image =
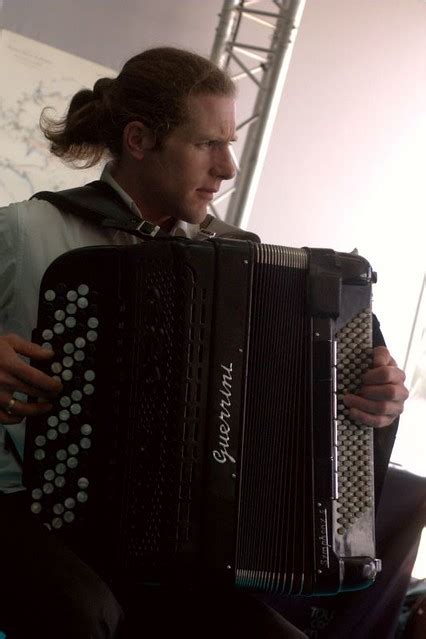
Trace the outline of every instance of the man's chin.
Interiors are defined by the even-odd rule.
[[[196,211],[189,211],[184,213],[180,218],[183,222],[184,221],[189,224],[198,225],[202,223],[205,219],[207,215],[208,211],[208,207],[206,206]]]

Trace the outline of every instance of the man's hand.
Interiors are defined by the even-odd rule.
[[[38,415],[49,411],[52,407],[48,400],[56,396],[62,387],[61,383],[26,363],[21,356],[27,357],[39,360],[46,360],[53,357],[53,352],[14,334],[0,336],[0,424],[12,424],[19,423],[24,417]],[[13,398],[14,392],[21,392],[38,399],[38,402],[23,402]]]
[[[404,403],[408,396],[408,391],[404,385],[405,373],[397,367],[396,363],[386,347],[380,346],[373,349],[373,366],[362,377],[362,386],[356,395],[352,394],[345,395],[343,401],[350,410],[350,417],[354,420],[363,424],[379,428],[389,426],[403,411]]]

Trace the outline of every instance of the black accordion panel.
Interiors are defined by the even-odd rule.
[[[53,346],[55,357],[44,369],[62,379],[64,390],[49,416],[28,420],[24,470],[31,511],[112,582],[192,585],[215,582],[251,591],[296,594],[327,594],[371,585],[381,564],[374,557],[373,450],[371,429],[352,423],[341,400],[342,393],[356,391],[371,356],[371,266],[361,257],[317,249],[295,249],[239,241],[211,240],[200,242],[169,238],[130,247],[96,247],[72,251],[57,259],[48,269],[41,284],[38,325],[33,340]]]

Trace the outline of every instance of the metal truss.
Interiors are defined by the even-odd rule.
[[[211,55],[211,59],[222,68],[226,69],[233,79],[239,86],[241,95],[243,88],[248,92],[252,109],[242,121],[237,124],[237,131],[243,134],[243,145],[240,151],[240,161],[235,157],[237,175],[231,187],[216,198],[211,207],[213,214],[237,226],[247,227],[248,222],[279,104],[293,48],[306,0],[225,0],[221,12]]]

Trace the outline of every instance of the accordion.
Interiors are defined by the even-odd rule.
[[[374,544],[374,471],[372,429],[352,422],[342,401],[343,393],[356,391],[371,356],[371,290],[375,275],[364,257],[322,249],[299,249],[216,238],[201,242],[167,237],[135,246],[107,246],[78,249],[58,257],[47,270],[41,284],[38,323],[32,339],[52,347],[56,355],[42,370],[61,379],[64,388],[49,415],[28,419],[23,473],[31,511],[112,583],[197,585],[214,583],[254,592],[293,594],[328,594],[370,586],[380,568]]]

